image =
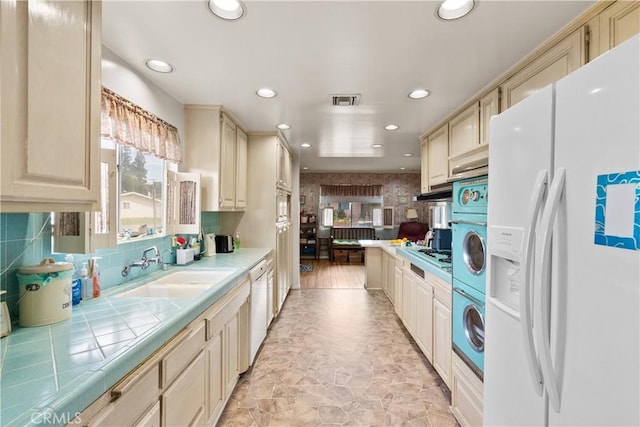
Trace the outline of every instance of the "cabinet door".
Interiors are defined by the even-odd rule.
[[[236,157],[235,172],[236,176],[235,181],[235,209],[244,209],[247,205],[247,134],[237,127],[236,148]]]
[[[586,62],[585,45],[585,28],[581,28],[554,46],[510,78],[502,85],[503,107],[505,109],[510,107],[548,85],[559,80],[582,66]]]
[[[415,339],[421,349],[428,360],[432,363],[433,357],[432,352],[433,348],[433,289],[429,284],[421,280],[416,280],[416,293],[415,297],[416,303],[416,332]]]
[[[231,394],[237,382],[239,375],[239,316],[236,312],[225,325],[224,340],[225,347],[224,351],[225,365],[225,373],[224,377],[226,382],[226,396]]]
[[[223,410],[223,405],[225,401],[226,384],[224,378],[224,357],[223,348],[224,336],[223,329],[218,329],[208,343],[207,348],[207,365],[208,369],[207,380],[207,418],[210,419],[213,417],[217,418]]]
[[[222,114],[220,145],[220,186],[219,190],[220,198],[219,202],[220,208],[229,209],[234,208],[235,204],[235,166],[236,144],[236,125],[227,115]]]
[[[394,264],[394,303],[395,311],[398,317],[402,319],[403,305],[403,292],[402,294],[403,286],[403,272],[401,268]]]
[[[160,407],[160,403],[158,400],[141,418],[132,425],[135,427],[161,427]]]
[[[172,426],[181,426],[204,425],[205,398],[205,362],[204,351],[202,350],[190,364],[185,369],[181,374],[161,396],[162,412],[161,411],[162,425],[167,427]]]
[[[481,146],[485,146],[489,144],[489,125],[492,117],[500,113],[500,88],[496,88],[491,92],[483,97],[480,101],[480,133],[479,131],[480,138],[479,143]]]
[[[389,255],[387,259],[387,271],[388,279],[387,277],[388,285],[388,291],[387,295],[392,303],[395,304],[395,285],[394,287],[395,279],[395,256]]]
[[[428,144],[428,139],[424,138],[421,142],[421,192],[425,193],[429,191],[429,165],[428,161],[429,157]]]
[[[285,190],[291,190],[292,186],[292,167],[291,156],[283,141],[280,139],[278,139],[277,154],[277,186]]]
[[[386,252],[387,251],[382,250],[382,259],[380,279],[382,288],[386,296],[387,294],[387,297],[389,293],[388,288],[388,274],[387,270],[388,266],[388,261],[387,261],[390,255]]]
[[[449,137],[448,132],[448,125],[445,125],[427,137],[429,146],[428,153],[428,164],[429,186],[432,187],[432,186],[445,183],[448,176],[448,141]]]
[[[62,212],[54,215],[55,221],[53,244],[55,252],[82,254],[94,253],[96,249],[113,247],[117,246],[117,223],[116,210],[117,202],[116,193],[117,189],[116,176],[116,150],[101,149],[100,173],[102,185],[99,210],[92,212]]]
[[[476,102],[461,113],[449,121],[449,156],[454,158],[473,150],[477,148],[479,144],[479,104]]]
[[[599,55],[613,48],[634,35],[640,32],[640,2],[636,1],[618,1],[603,11],[599,16],[599,44]]]
[[[166,184],[167,188],[166,213],[166,218],[165,220],[167,228],[166,234],[197,234],[200,232],[201,210],[201,195],[200,174],[196,173],[185,173],[175,172],[167,170]]]
[[[412,273],[406,270],[403,272],[402,283],[402,320],[408,330],[412,336],[415,336],[416,315],[415,296],[415,280]]]
[[[0,47],[2,54],[0,65],[0,85],[2,92],[0,111],[1,168],[0,189],[1,211],[26,211],[35,212],[58,211],[94,211],[99,200],[100,122],[101,3],[92,1],[1,1],[0,6]]]
[[[447,386],[450,386],[451,372],[451,310],[437,299],[434,299],[433,308],[433,327],[434,333],[433,365]]]

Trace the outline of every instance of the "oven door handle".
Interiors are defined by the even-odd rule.
[[[464,291],[462,288],[455,287],[454,286],[453,291],[464,297],[468,299],[478,306],[482,308],[484,308],[485,304],[477,299],[473,297]]]
[[[487,223],[485,222],[479,222],[460,220],[455,220],[450,222],[453,224],[458,224],[471,225],[487,227]]]

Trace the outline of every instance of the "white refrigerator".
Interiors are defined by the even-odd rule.
[[[484,423],[488,426],[545,426],[640,425],[640,36],[635,36],[554,84],[533,95],[493,118],[490,124],[487,287],[484,392]]]

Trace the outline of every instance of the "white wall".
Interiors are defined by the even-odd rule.
[[[182,142],[183,155],[184,159],[184,112],[183,105],[170,95],[159,87],[152,81],[123,60],[103,44],[102,49],[102,85],[143,108],[177,128]]]

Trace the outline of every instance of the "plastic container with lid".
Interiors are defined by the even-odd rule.
[[[25,327],[46,325],[58,322],[69,318],[72,313],[71,307],[72,303],[71,299],[72,277],[74,270],[73,264],[65,262],[56,262],[51,258],[45,258],[37,265],[20,267],[17,274],[19,286],[19,325]]]

